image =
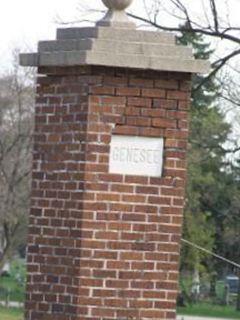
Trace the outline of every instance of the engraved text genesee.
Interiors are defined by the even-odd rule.
[[[145,149],[136,148],[124,147],[114,147],[112,155],[112,159],[115,161],[129,163],[139,163],[158,164],[159,162],[159,150]]]

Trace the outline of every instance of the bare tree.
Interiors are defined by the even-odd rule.
[[[230,47],[229,52],[216,58],[212,63],[212,71],[209,76],[214,75],[224,66],[230,61],[240,55],[240,50],[239,46],[240,42],[240,24],[233,19],[232,16],[234,11],[231,12],[229,8],[240,4],[233,0],[224,1],[220,0],[203,0],[199,1],[193,5],[193,1],[189,0],[152,0],[148,1],[142,0],[146,11],[146,16],[141,16],[130,13],[128,15],[135,19],[160,30],[177,32],[181,31],[199,33],[208,36],[215,40],[226,41],[226,46]],[[235,69],[233,65],[230,67]]]
[[[31,70],[22,70],[18,65],[15,58],[11,71],[0,77],[0,271],[6,261],[11,258],[11,255],[15,253],[17,247],[24,242],[26,232],[22,232],[25,227],[28,208],[29,192],[30,188],[29,183],[29,177],[31,161],[31,156],[30,147],[31,149],[33,103],[34,98],[32,81]]]
[[[240,55],[240,25],[238,17],[235,13],[240,11],[240,5],[239,0],[201,0],[197,1],[189,0],[140,0],[135,2],[134,10],[129,10],[128,15],[137,21],[140,26],[150,27],[156,30],[168,31],[177,33],[182,32],[197,33],[202,34],[211,39],[213,44],[219,45],[225,49],[216,54],[212,64],[212,68],[210,73],[207,77],[203,78],[203,82],[207,81],[209,77],[218,75],[220,85],[222,85],[222,77],[219,76],[219,72],[225,67],[228,70],[227,73],[231,72],[231,77],[235,77],[235,82],[239,82],[240,68],[238,64]],[[58,23],[64,24],[68,24],[92,22],[92,18],[91,14],[94,13],[94,19],[96,14],[102,11],[91,6],[88,1],[82,0],[79,4],[78,11],[81,19],[65,23],[58,18]],[[236,94],[234,94],[238,85],[230,88],[232,90],[223,90],[222,94],[222,98],[228,102],[228,105],[239,106],[239,99],[235,100]],[[193,90],[198,90],[201,84]]]

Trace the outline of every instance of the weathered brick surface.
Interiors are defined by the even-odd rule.
[[[46,74],[38,78],[33,162],[32,200],[29,226],[28,269],[26,320],[145,319],[175,319],[175,309],[177,293],[179,250],[181,231],[186,171],[186,152],[188,132],[189,87],[190,76],[186,74],[131,71],[111,68],[89,67],[77,68],[40,68],[38,74]],[[151,137],[164,137],[164,169],[162,178],[155,178],[136,176],[126,176],[108,173],[110,141],[113,134],[136,135]]]

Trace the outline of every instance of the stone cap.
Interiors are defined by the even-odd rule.
[[[126,13],[122,9],[131,4],[132,0],[102,0],[109,9],[104,18],[97,23],[95,27],[72,28],[60,29],[57,30],[57,39],[53,41],[43,41],[39,42],[37,53],[26,53],[20,54],[20,64],[23,66],[52,66],[56,67],[88,65],[92,65],[129,68],[192,73],[208,73],[211,64],[205,60],[195,60],[190,47],[182,46],[176,44],[175,36],[170,33],[136,30],[134,23],[128,20]]]

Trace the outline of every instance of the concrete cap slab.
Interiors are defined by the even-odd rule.
[[[127,68],[131,65],[131,68],[138,69],[143,69],[167,71],[181,72],[198,73],[200,69],[202,73],[207,73],[209,69],[209,63],[204,60],[195,60],[191,59],[181,60],[181,64],[176,64],[176,59],[169,57],[160,58],[157,56],[146,56],[138,54],[133,55],[125,54],[106,54],[106,52],[82,51],[66,51],[64,52],[47,52],[39,54],[38,53],[32,54],[20,54],[21,65],[26,66],[66,66],[93,65],[97,65],[113,67],[117,66]]]
[[[100,40],[84,39],[78,40],[69,40],[47,41],[43,41],[39,42],[38,49],[39,53],[49,52],[70,51],[75,51],[90,50],[98,52],[104,51],[107,52],[111,47],[111,53],[118,55],[120,51],[122,55],[123,54],[142,54],[148,56],[157,56],[161,53],[162,56],[175,57],[179,57],[183,56],[190,59],[192,58],[192,51],[190,47],[179,46],[177,51],[175,45],[167,44],[153,44],[137,42],[117,41],[110,40],[104,39]]]
[[[76,39],[83,39],[87,38],[100,39],[106,39],[120,41],[148,42],[151,43],[162,43],[175,44],[175,37],[173,34],[166,32],[157,32],[141,30],[133,30],[131,29],[127,30],[115,28],[97,27],[85,27],[81,28],[61,28],[57,30],[57,40]]]
[[[195,60],[193,56],[192,51],[189,47],[177,45],[174,35],[169,33],[138,30],[126,23],[124,28],[118,23],[122,22],[113,18],[110,22],[109,26],[99,23],[94,27],[75,28],[57,29],[57,39],[53,41],[40,41],[37,53],[29,54],[20,54],[20,64],[24,66],[66,66],[89,65],[95,65],[141,69],[145,69],[163,71],[169,71],[191,73],[208,73],[210,66],[209,62],[205,60]],[[132,1],[122,0],[109,0],[109,6],[116,5],[125,6]]]

